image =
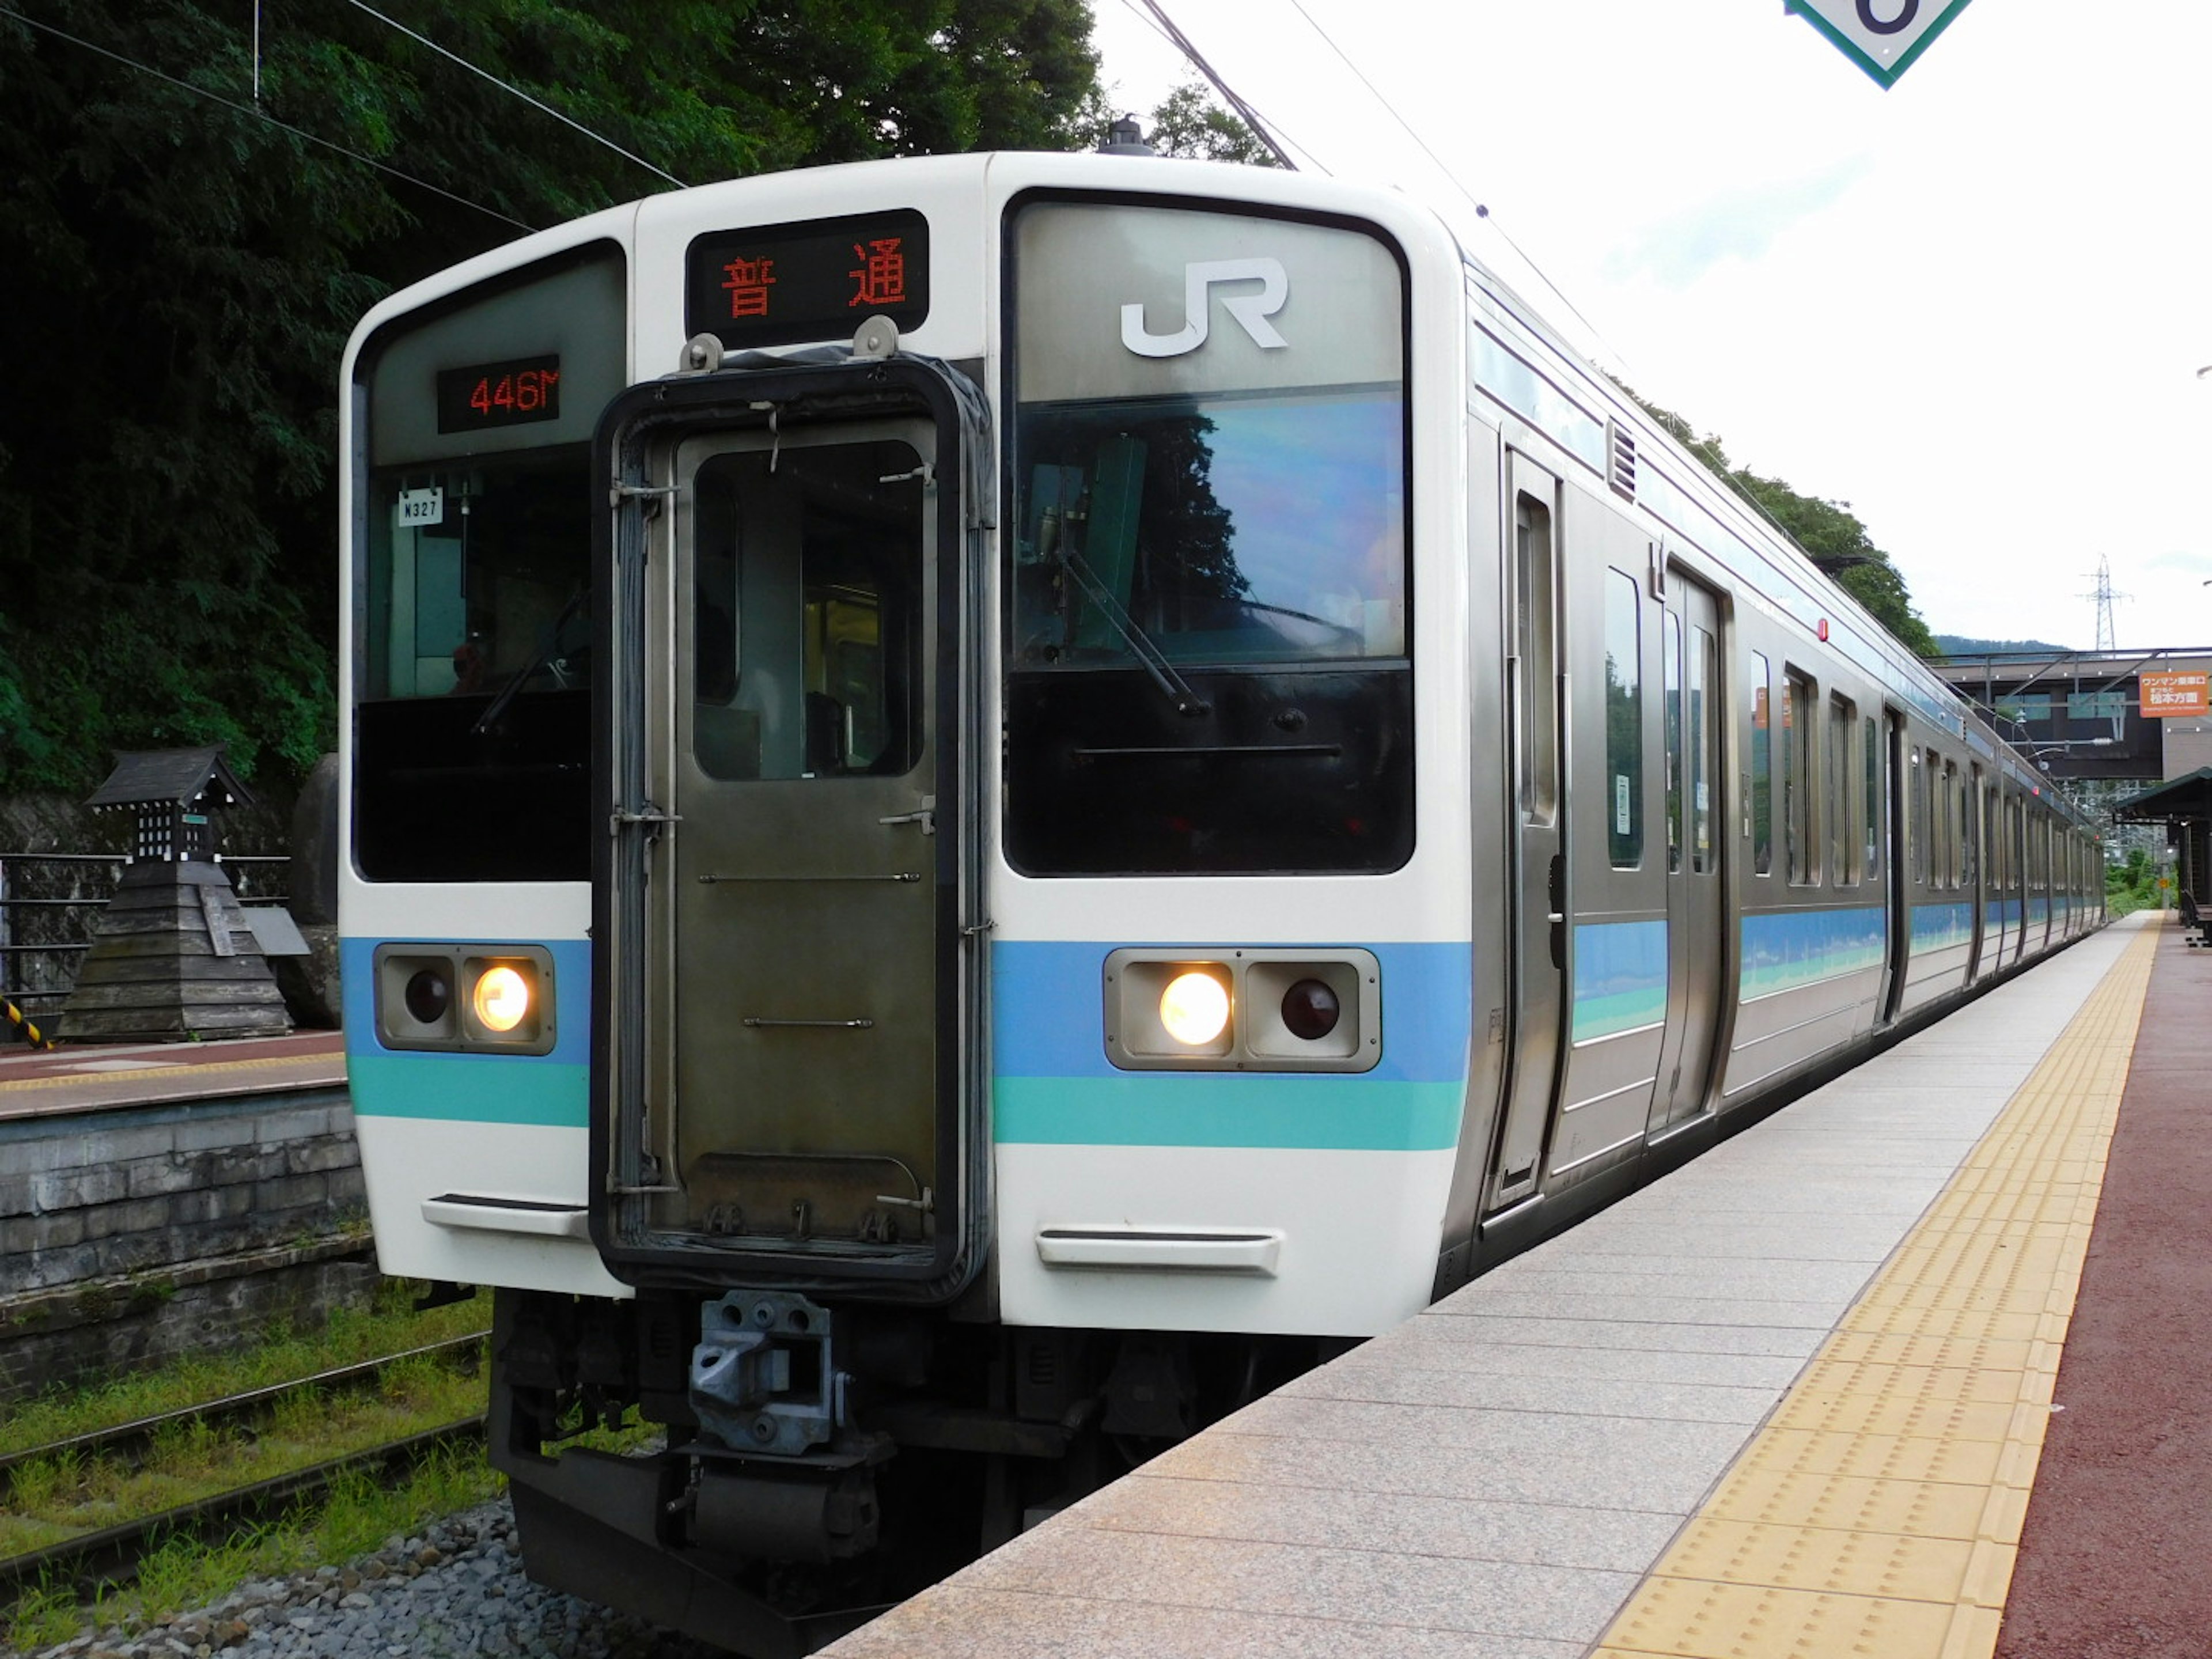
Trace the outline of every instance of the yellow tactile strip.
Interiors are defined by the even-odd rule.
[[[289,1054],[151,1066],[120,1073],[79,1070],[50,1072],[23,1079],[0,1078],[0,1093],[46,1090],[173,1080],[186,1075],[212,1077],[247,1071],[307,1066],[324,1061],[329,1069],[337,1070],[336,1055]]]
[[[1595,1659],[1634,1659],[1655,1654],[1696,1659],[1985,1659],[1993,1652],[2123,1090],[2156,947],[2157,930],[2146,928],[2121,956],[1951,1182],[1601,1639]]]

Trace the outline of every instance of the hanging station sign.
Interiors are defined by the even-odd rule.
[[[1885,88],[1890,88],[1965,7],[1968,0],[1785,0],[1786,12],[1802,16]]]

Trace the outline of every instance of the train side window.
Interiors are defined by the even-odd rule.
[[[1948,888],[1955,891],[1962,884],[1963,866],[1965,804],[1960,776],[1954,763],[1947,761],[1944,767],[1947,872]]]
[[[1534,825],[1548,825],[1554,821],[1558,797],[1557,678],[1554,627],[1555,556],[1552,511],[1536,498],[1522,493],[1516,500],[1516,647],[1520,663],[1518,693],[1522,763],[1520,772],[1521,807],[1525,818]]]
[[[1915,746],[1911,751],[1911,771],[1908,830],[1910,847],[1910,878],[1914,885],[1924,885],[1929,879],[1928,837],[1929,811],[1927,772],[1921,750]]]
[[[1679,872],[1682,866],[1685,795],[1682,641],[1680,617],[1672,611],[1662,612],[1663,715],[1666,766],[1666,819],[1667,867],[1669,873]]]
[[[1862,869],[1869,880],[1879,877],[1881,869],[1881,755],[1876,721],[1869,716],[1863,727],[1864,860]]]
[[[1861,815],[1853,810],[1852,781],[1859,770],[1851,764],[1853,747],[1859,737],[1855,705],[1848,699],[1835,695],[1830,703],[1828,761],[1827,820],[1830,830],[1831,882],[1837,887],[1857,884],[1861,875],[1856,845],[1856,825]]]
[[[1930,817],[1929,841],[1929,883],[1939,890],[1950,887],[1950,860],[1951,855],[1949,780],[1939,753],[1930,749],[1926,755]]]
[[[1689,665],[1688,747],[1690,763],[1689,793],[1692,870],[1702,874],[1714,866],[1712,787],[1718,773],[1714,753],[1717,728],[1708,701],[1712,688],[1717,684],[1717,641],[1710,632],[1692,623],[1692,649]]]
[[[1754,875],[1768,875],[1771,867],[1770,688],[1771,665],[1764,653],[1750,653],[1748,676],[1752,720],[1750,785],[1746,799],[1747,828],[1753,841],[1753,866]]]
[[[1948,855],[1948,885],[1954,891],[1963,885],[1966,878],[1966,805],[1961,778],[1954,763],[1945,763],[1945,791]]]
[[[1633,868],[1641,864],[1644,839],[1643,811],[1643,705],[1641,697],[1640,593],[1636,580],[1617,570],[1608,572],[1605,617],[1605,705],[1610,861],[1615,868]]]
[[[1794,885],[1815,884],[1820,879],[1820,830],[1815,786],[1819,775],[1818,757],[1817,701],[1811,681],[1802,673],[1785,668],[1782,690],[1782,723],[1784,733],[1784,799],[1789,881]]]

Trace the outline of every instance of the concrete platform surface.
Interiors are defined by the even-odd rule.
[[[827,1650],[840,1659],[1440,1655],[1497,1659],[1845,1654],[1966,1659],[1991,1652],[2101,1166],[2148,970],[2155,916],[2110,927],[1378,1338],[1181,1445]]]

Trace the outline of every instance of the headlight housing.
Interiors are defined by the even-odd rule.
[[[532,1054],[550,1053],[556,1037],[552,953],[544,946],[502,945],[389,944],[379,946],[374,957],[374,1012],[378,1039],[386,1048]]]
[[[1381,1057],[1380,972],[1377,958],[1366,950],[1254,947],[1177,951],[1131,947],[1113,951],[1106,960],[1103,987],[1104,1051],[1115,1066],[1126,1070],[1173,1069],[1358,1072],[1371,1068]]]

